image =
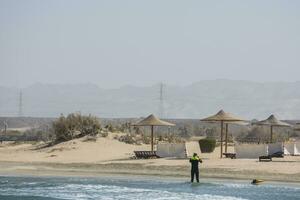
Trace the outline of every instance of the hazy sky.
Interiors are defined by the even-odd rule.
[[[0,0],[0,85],[24,87],[36,82],[49,83],[95,83],[104,88],[116,87],[127,84],[136,85],[151,85],[161,81],[171,84],[183,85],[201,80],[216,79],[232,79],[262,81],[300,81],[300,1],[283,0],[215,1],[157,0],[145,1],[83,0],[79,1],[47,0]]]

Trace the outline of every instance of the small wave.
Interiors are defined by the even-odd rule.
[[[125,200],[138,199],[151,200],[149,199],[166,200],[183,200],[187,199],[204,200],[240,200],[253,199],[254,195],[260,199],[276,200],[281,199],[298,199],[300,192],[300,188],[294,187],[287,185],[274,185],[264,184],[257,187],[250,184],[240,183],[236,182],[228,183],[219,182],[215,183],[206,183],[195,184],[195,187],[189,183],[183,182],[166,181],[138,180],[125,180],[97,179],[47,179],[36,179],[32,178],[26,179],[9,179],[0,180],[4,182],[8,180],[8,183],[0,185],[0,194],[10,196],[19,196],[15,199],[31,199],[27,197],[33,196],[37,199],[49,199],[82,200],[107,200],[120,199]]]
[[[253,186],[254,185],[248,184],[241,184],[235,183],[232,183],[228,184],[221,184],[220,183],[221,187],[231,188],[235,188],[237,189],[240,188],[238,189],[243,188],[249,188]]]
[[[138,188],[133,188],[116,186],[100,185],[90,185],[70,184],[61,185],[61,186],[42,188],[42,187],[14,189],[12,188],[3,189],[3,188],[0,189],[1,193],[5,195],[17,195],[21,197],[32,196],[40,196],[49,198],[70,199],[78,200],[99,199],[109,200],[112,199],[122,199],[126,200],[133,199],[146,199],[171,200],[196,199],[207,200],[243,200],[243,199],[230,196],[225,196],[206,194],[197,194],[181,192],[173,192],[161,190]]]

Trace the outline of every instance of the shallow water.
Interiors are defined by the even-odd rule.
[[[156,199],[162,200],[166,199],[177,200],[191,199],[212,200],[231,200],[254,199],[276,200],[283,199],[293,200],[300,199],[300,186],[272,184],[266,183],[256,186],[244,182],[222,181],[205,180],[198,184],[191,184],[182,180],[138,178],[119,178],[113,177],[93,178],[71,177],[0,177],[0,199],[11,200],[21,199],[24,200],[42,200],[67,199],[78,200],[101,199],[105,200],[118,199],[124,200],[141,199],[145,200]]]

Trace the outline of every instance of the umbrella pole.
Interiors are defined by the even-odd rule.
[[[223,152],[223,131],[224,121],[221,121],[221,144],[220,148],[221,146],[220,154],[220,158],[222,158]]]
[[[273,141],[273,126],[270,126],[271,135],[270,136],[270,143],[274,142]]]
[[[154,127],[152,124],[151,129],[151,149],[152,153],[154,148],[152,147],[154,146],[153,143],[153,131]]]
[[[227,153],[228,139],[228,124],[226,124],[225,131],[225,153]]]

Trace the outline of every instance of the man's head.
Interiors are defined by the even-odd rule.
[[[193,157],[196,157],[197,155],[197,153],[195,153],[194,152]]]

